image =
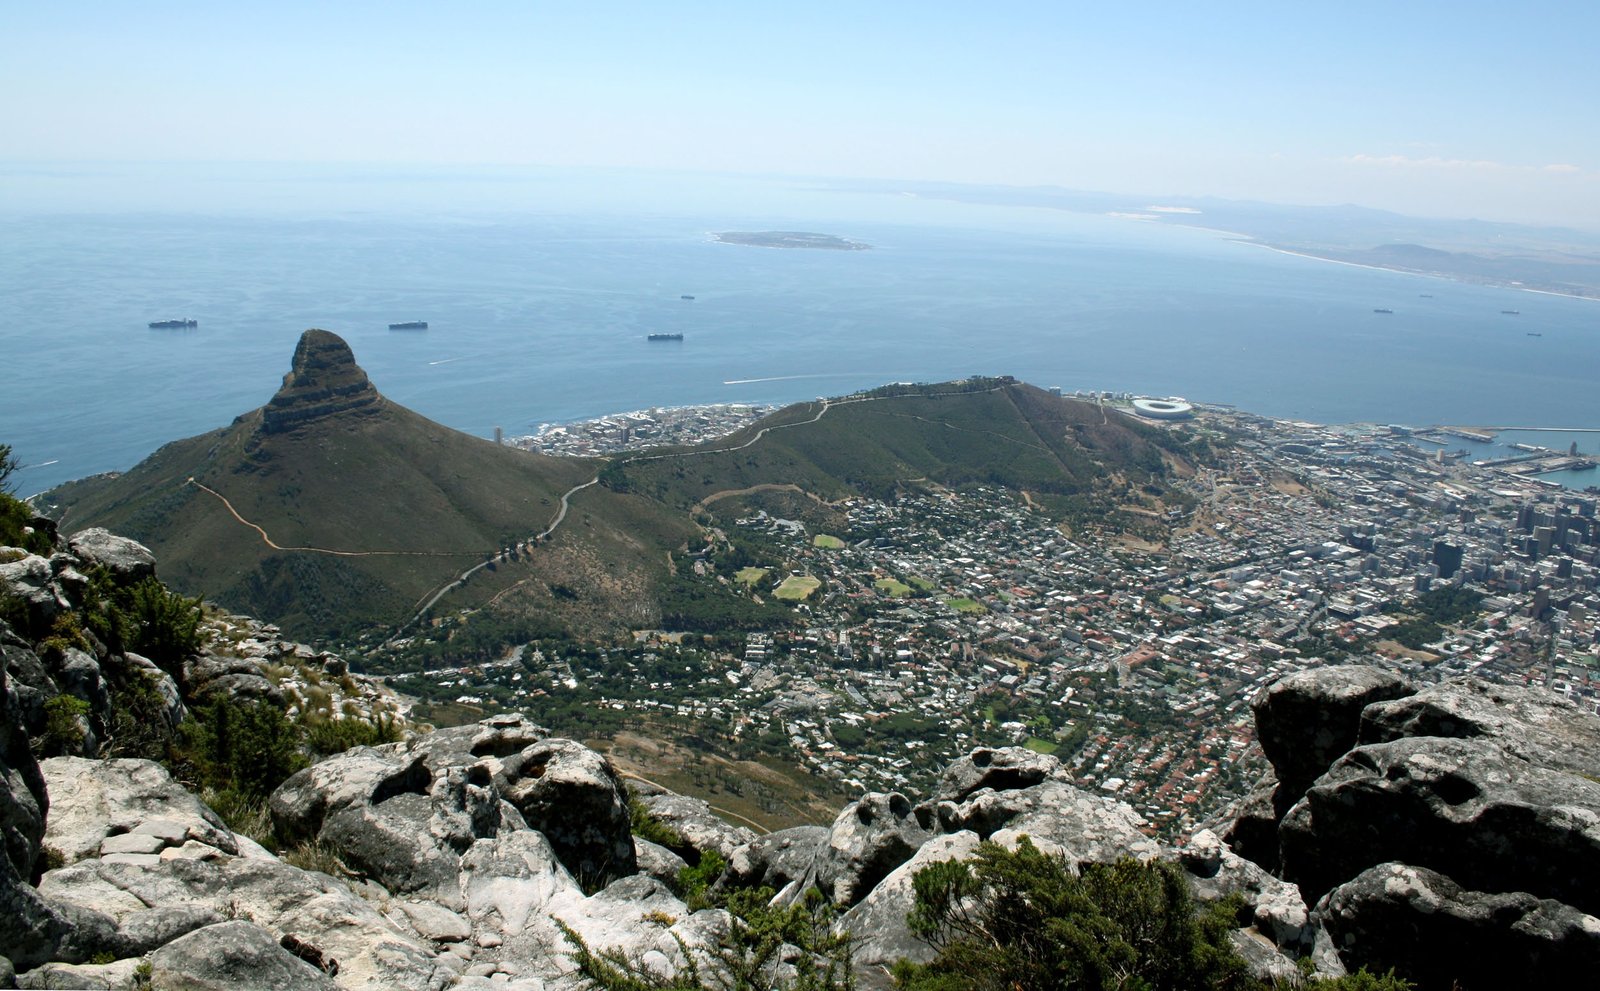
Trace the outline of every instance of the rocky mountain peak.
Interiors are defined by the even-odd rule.
[[[291,369],[280,388],[263,410],[263,430],[267,433],[280,433],[334,414],[375,409],[383,399],[356,361],[348,344],[336,334],[320,329],[309,329],[303,333],[294,353]]]

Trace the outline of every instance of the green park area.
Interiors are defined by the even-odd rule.
[[[878,579],[874,584],[875,588],[893,597],[903,597],[911,592],[911,586],[891,578]]]
[[[769,569],[756,567],[744,567],[735,574],[735,581],[746,586],[754,586],[764,579],[769,572]]]
[[[971,598],[961,597],[949,597],[944,600],[947,605],[959,612],[966,613],[975,613],[982,612],[984,608],[981,604]]]
[[[917,589],[923,592],[933,592],[937,587],[935,583],[929,579],[913,576],[907,579],[908,583]]]
[[[1037,737],[1030,737],[1024,742],[1023,746],[1027,749],[1040,754],[1047,755],[1053,754],[1059,749],[1059,745],[1054,742]]]
[[[825,549],[841,549],[846,546],[844,541],[835,536],[820,533],[813,536],[812,545],[815,547]]]
[[[785,579],[774,591],[774,596],[780,600],[793,601],[801,601],[807,598],[821,586],[820,579],[807,576],[792,576]]]

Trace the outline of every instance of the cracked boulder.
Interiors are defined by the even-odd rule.
[[[149,549],[137,541],[114,534],[103,528],[96,527],[77,532],[69,538],[68,545],[73,554],[87,564],[105,567],[122,583],[131,583],[155,575],[155,557]]]
[[[934,834],[925,810],[917,809],[900,793],[870,793],[842,809],[829,831],[826,841],[817,849],[811,881],[836,904],[853,905],[862,900],[876,885],[913,856]]]
[[[721,882],[726,886],[755,888],[766,886],[778,891],[795,882],[803,880],[811,870],[821,848],[827,843],[830,829],[820,826],[797,826],[764,835],[736,848],[728,859],[727,871]]]
[[[1569,987],[1577,975],[1600,973],[1600,919],[1557,901],[1538,898],[1525,892],[1491,893],[1464,889],[1447,876],[1425,868],[1385,862],[1331,891],[1314,910],[1345,967],[1383,973],[1391,969],[1417,983],[1421,991],[1526,987]]]
[[[884,976],[897,960],[906,959],[919,963],[931,962],[936,952],[930,944],[911,932],[906,918],[915,904],[914,878],[916,873],[931,864],[954,860],[967,860],[975,855],[981,841],[976,834],[966,831],[936,837],[921,846],[910,859],[893,870],[862,899],[838,920],[834,930],[856,937],[851,949],[853,964],[866,975]]]
[[[1476,677],[1428,686],[1407,697],[1371,705],[1362,711],[1360,743],[1382,743],[1409,737],[1434,737],[1491,740],[1509,755],[1544,767],[1594,775],[1600,767],[1600,717],[1549,691],[1533,687],[1495,684]]]
[[[195,913],[210,912],[223,919],[246,920],[266,930],[277,943],[289,935],[292,946],[315,948],[321,959],[338,961],[337,983],[346,988],[383,987],[414,991],[434,991],[444,983],[433,949],[400,929],[369,902],[355,896],[345,884],[323,874],[301,870],[275,860],[225,857],[213,860],[168,859],[153,865],[90,859],[46,873],[40,884],[40,893],[58,905],[103,913],[116,929],[106,941],[116,954],[130,949],[131,934],[151,932],[151,926],[178,927],[198,920],[198,914],[181,918],[151,919],[147,913],[153,908],[185,907]],[[191,931],[186,940],[214,926]]]
[[[1025,789],[1048,781],[1070,782],[1070,777],[1061,766],[1057,758],[1020,747],[978,748],[947,766],[929,799],[929,803],[949,802],[962,803],[980,790],[1004,791]]]
[[[981,837],[1007,843],[1024,834],[1041,846],[1049,846],[1073,863],[1114,861],[1125,855],[1148,861],[1160,855],[1160,846],[1144,833],[1145,820],[1125,803],[1052,779],[1036,785],[1009,791],[978,790],[963,802],[940,802],[935,809],[938,832],[949,833],[970,829]]]
[[[1371,704],[1403,697],[1416,691],[1406,680],[1386,671],[1365,665],[1347,665],[1309,669],[1284,676],[1265,688],[1252,702],[1259,742],[1280,784],[1274,801],[1280,817],[1330,765],[1358,742],[1363,710]]]
[[[1243,898],[1248,922],[1277,947],[1289,950],[1295,957],[1310,949],[1315,930],[1309,925],[1309,912],[1297,886],[1272,876],[1256,864],[1236,854],[1211,830],[1202,830],[1192,836],[1178,855],[1178,862],[1188,876],[1194,896],[1201,901],[1217,901],[1236,894]]]
[[[493,780],[501,796],[522,815],[528,826],[543,833],[568,869],[586,885],[597,889],[614,879],[634,874],[637,870],[627,793],[619,776],[603,756],[574,741],[554,738],[540,741],[502,760]]]
[[[1310,901],[1376,864],[1392,861],[1438,870],[1469,889],[1496,892],[1527,891],[1537,897],[1558,899],[1590,913],[1600,911],[1600,890],[1589,879],[1600,877],[1600,783],[1586,776],[1537,766],[1510,755],[1490,740],[1422,737],[1360,747],[1350,752],[1328,771],[1285,818],[1280,827],[1283,877],[1299,884]]]

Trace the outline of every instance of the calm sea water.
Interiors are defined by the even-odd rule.
[[[29,465],[18,486],[28,492],[86,474],[129,467],[164,442],[216,427],[265,402],[279,384],[301,330],[317,326],[344,335],[381,392],[433,419],[475,435],[528,433],[535,425],[657,405],[745,401],[788,402],[900,380],[940,380],[974,373],[1011,374],[1039,385],[1181,396],[1312,421],[1599,427],[1600,304],[1331,264],[1274,252],[1204,231],[1107,218],[834,193],[787,185],[766,200],[746,183],[735,207],[719,208],[714,194],[564,208],[557,194],[511,216],[473,210],[379,211],[343,216],[62,213],[8,216],[0,243],[0,435]],[[810,229],[870,242],[871,251],[772,250],[714,243],[710,230]],[[188,316],[200,321],[194,331],[149,331],[148,321]],[[388,322],[428,320],[427,332],[388,332]],[[683,343],[646,343],[651,332],[683,333]],[[1580,449],[1595,452],[1600,435],[1576,434]]]

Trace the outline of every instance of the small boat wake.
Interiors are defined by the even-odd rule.
[[[881,378],[887,382],[889,378],[876,373],[856,372],[838,372],[836,373],[816,373],[724,380],[723,385],[736,385],[783,381],[811,379],[832,379],[850,377],[862,377]]]

